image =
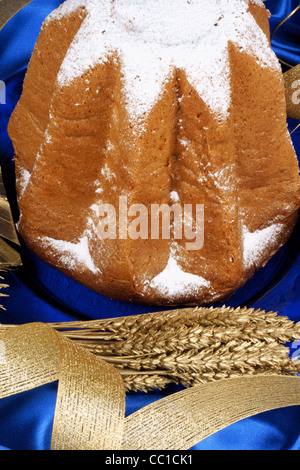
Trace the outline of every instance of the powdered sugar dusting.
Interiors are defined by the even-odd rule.
[[[31,173],[27,170],[24,168],[20,168],[19,171],[17,184],[19,192],[19,196],[17,197],[21,197],[24,193],[26,189],[31,177]]]
[[[171,298],[179,294],[196,293],[202,288],[210,288],[210,283],[202,277],[189,273],[183,271],[179,265],[175,257],[171,252],[167,265],[163,271],[160,274],[153,278],[149,285],[149,287],[157,290],[158,292]]]
[[[253,232],[249,232],[247,228],[243,225],[243,235],[244,257],[244,266],[249,267],[254,266],[269,245],[273,243],[285,227],[281,224],[274,224],[264,229]]]
[[[262,0],[251,0],[251,3],[253,3],[261,7],[264,7],[264,4]]]
[[[67,242],[69,241],[58,240],[48,237],[44,237],[41,239],[47,248],[53,249],[55,252],[59,253],[60,261],[63,265],[69,268],[76,270],[78,269],[78,264],[82,264],[87,268],[94,273],[100,273],[100,270],[95,266],[90,253],[89,246],[89,238],[87,234],[84,234],[77,243]]]
[[[176,203],[179,202],[180,199],[178,194],[177,191],[171,191],[170,196],[170,200],[172,203]]]
[[[120,61],[125,98],[125,102],[130,118],[140,120],[146,117],[162,92],[164,85],[176,68],[184,70],[190,82],[209,107],[221,118],[226,118],[230,105],[230,72],[227,49],[229,40],[236,43],[242,50],[254,55],[262,66],[279,68],[278,60],[270,47],[267,39],[248,10],[249,1],[233,0],[176,0],[176,7],[173,0],[80,0],[68,0],[50,16],[49,21],[67,14],[81,6],[85,8],[87,15],[66,56],[58,76],[58,81],[63,87],[98,63],[105,63],[110,55],[115,53]]]

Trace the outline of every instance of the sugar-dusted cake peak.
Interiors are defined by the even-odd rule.
[[[222,117],[226,117],[230,104],[230,88],[228,54],[228,41],[234,42],[243,50],[256,57],[262,66],[278,68],[278,62],[269,45],[266,37],[250,13],[248,0],[151,0],[67,0],[46,20],[56,19],[82,7],[86,10],[86,17],[70,48],[62,65],[58,78],[60,85],[66,85],[98,63],[105,62],[110,54],[116,53],[121,63],[124,85],[124,92],[129,115],[132,119],[146,117],[162,92],[165,82],[175,68],[184,69],[192,85],[213,112]],[[255,4],[264,5],[260,0],[251,1]]]

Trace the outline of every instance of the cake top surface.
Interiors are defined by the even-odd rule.
[[[130,119],[145,119],[162,92],[165,84],[175,68],[184,70],[191,84],[213,112],[221,118],[226,118],[230,105],[230,70],[228,58],[228,42],[232,41],[242,50],[254,56],[262,67],[279,68],[278,61],[270,46],[267,38],[249,11],[249,0],[161,0],[67,0],[48,17],[47,21],[58,19],[73,12],[81,6],[86,10],[86,16],[68,51],[58,76],[58,82],[64,87],[98,63],[105,63],[111,55],[116,54],[121,64],[125,101]],[[254,3],[263,6],[261,0],[250,0]]]

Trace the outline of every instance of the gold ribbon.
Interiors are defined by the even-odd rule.
[[[295,15],[300,8],[300,5],[298,5],[295,9],[284,18],[276,27],[273,32],[271,36],[271,41],[272,41],[276,33],[286,21],[288,21],[291,17]],[[287,65],[284,61],[283,63],[285,64],[290,67],[292,66],[288,64]]]
[[[300,64],[290,69],[284,73],[284,78],[286,93],[286,97],[287,113],[288,117],[293,119],[300,120]]]
[[[300,404],[300,378],[296,377],[262,376],[245,376],[240,378],[222,380],[193,387],[166,397],[136,412],[126,419],[123,444],[123,448],[127,450],[187,450],[211,435],[238,421],[268,410]]]
[[[22,262],[20,254],[20,245],[15,226],[11,210],[10,204],[7,198],[2,176],[2,172],[0,169],[0,268],[3,270],[18,267],[22,265]]]
[[[120,449],[123,433],[125,402],[125,395],[123,382],[118,370],[79,347],[47,325],[41,324],[31,324],[13,328],[4,329],[0,335],[0,339],[2,346],[2,366],[0,372],[0,398],[32,389],[45,384],[58,381],[58,389],[51,445],[53,450],[87,450]]]
[[[237,421],[268,410],[289,406],[300,405],[300,378],[295,377],[271,375],[261,376],[247,376],[222,380],[193,387],[158,400],[125,418],[125,398],[124,385],[119,371],[72,341],[48,325],[37,323],[13,327],[4,327],[0,332],[0,399],[18,393],[52,382],[58,381],[58,389],[52,435],[51,450],[188,450],[207,437]]]
[[[33,1],[31,0],[2,0],[0,3],[0,31],[8,22],[8,21],[24,7]]]
[[[300,120],[300,64],[294,67],[286,62],[279,58],[279,61],[284,65],[290,69],[283,74],[284,78],[286,100],[287,114],[288,117],[293,119]],[[300,10],[300,4],[295,9],[284,18],[276,27],[273,32],[271,36],[271,42],[275,35],[280,28],[293,16]],[[291,134],[299,128],[300,124],[291,132]]]

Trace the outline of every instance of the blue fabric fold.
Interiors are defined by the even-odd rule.
[[[280,59],[289,64],[294,66],[299,63],[299,46],[300,24],[300,10],[299,10],[286,22],[285,22],[275,34],[272,40],[272,47]],[[299,5],[299,0],[275,1],[269,0],[265,4],[271,13],[270,24],[271,35],[280,22],[285,18]]]
[[[10,296],[2,301],[6,310],[0,313],[0,323],[25,323],[34,321],[53,322],[77,319],[109,318],[118,315],[128,315],[158,310],[154,308],[112,301],[87,289],[48,266],[24,248],[24,265],[21,269],[4,274],[4,280],[9,286],[6,292]],[[0,104],[0,159],[5,185],[15,219],[18,212],[16,201],[12,144],[7,134],[7,123],[21,93],[24,76],[34,45],[45,17],[62,2],[58,0],[35,0],[16,15],[0,32],[0,80],[4,80],[6,85],[6,105]],[[276,311],[300,322],[300,253],[299,238],[300,228],[299,223],[291,239],[270,262],[233,296],[227,304],[236,307],[240,305]],[[50,450],[57,389],[57,383],[52,383],[28,392],[0,400],[0,450]],[[300,450],[300,407],[291,407],[261,414],[234,424],[199,443],[192,450]],[[300,10],[273,36],[272,47],[280,59],[292,65],[300,63]],[[149,393],[129,393],[126,398],[126,415],[130,414],[148,404],[178,390],[174,385],[162,392],[156,391]],[[300,3],[295,0],[267,0],[266,5],[271,13],[270,24],[271,32]],[[300,155],[300,131],[295,131],[292,137],[298,156]],[[294,129],[298,122],[288,119],[289,130]]]

